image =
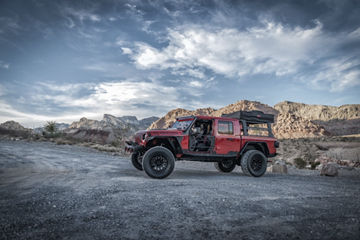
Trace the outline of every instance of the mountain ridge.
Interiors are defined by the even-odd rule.
[[[337,135],[356,134],[360,133],[360,104],[349,104],[340,106],[314,105],[285,101],[275,104],[274,107],[257,101],[241,100],[218,109],[208,108],[204,108],[193,110],[189,110],[178,108],[170,111],[150,126],[149,129],[160,128],[164,128],[170,125],[175,121],[176,117],[187,115],[203,115],[216,116],[241,110],[245,111],[258,110],[266,113],[275,115],[275,122],[273,128],[274,135],[279,138],[296,138],[317,137],[333,135]],[[203,109],[209,110],[204,113]]]
[[[84,138],[85,136],[91,139],[100,136],[101,141],[110,142],[116,139],[130,138],[136,131],[144,129],[167,128],[175,121],[177,117],[189,115],[198,115],[219,116],[241,110],[249,111],[256,110],[275,115],[275,122],[272,126],[274,134],[277,138],[300,138],[345,135],[356,134],[360,134],[360,104],[349,104],[338,106],[334,106],[298,103],[289,101],[280,102],[272,106],[257,101],[241,100],[218,109],[209,107],[190,110],[179,108],[171,110],[166,114],[160,118],[156,117],[151,117],[139,119],[135,116],[125,115],[127,116],[117,117],[110,114],[104,114],[102,120],[94,120],[83,117],[79,121],[75,121],[66,128],[62,125],[62,130],[66,133],[76,138]],[[13,121],[9,121],[0,125],[3,128],[11,128],[19,130],[25,129],[19,124]]]

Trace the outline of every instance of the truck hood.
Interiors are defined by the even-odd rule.
[[[134,137],[135,142],[139,143],[143,140],[145,139],[145,134],[151,135],[148,137],[157,136],[178,136],[183,134],[183,131],[175,129],[164,129],[158,130],[154,129],[152,130],[143,130],[136,132]]]
[[[182,130],[172,129],[163,129],[159,130],[153,129],[154,130],[148,130],[143,132],[146,133],[147,133],[152,136],[169,136],[180,135],[184,132]]]

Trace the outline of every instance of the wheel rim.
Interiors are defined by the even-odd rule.
[[[233,164],[233,161],[231,160],[226,160],[222,162],[221,163],[224,168],[231,168]]]
[[[160,155],[157,155],[150,159],[150,165],[151,169],[152,169],[157,172],[161,172],[165,170],[166,169],[168,165],[168,161],[164,156]]]
[[[263,166],[263,158],[260,154],[256,154],[256,156],[255,154],[251,160],[251,164],[250,162],[251,169],[255,172],[257,172],[261,170]]]

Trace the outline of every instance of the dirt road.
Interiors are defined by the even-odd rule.
[[[259,179],[242,175],[240,168],[231,174],[218,173],[211,163],[176,162],[174,173],[168,178],[163,180],[150,179],[145,173],[135,170],[128,159],[77,146],[59,146],[52,143],[37,143],[0,141],[0,239],[238,239],[360,239],[360,178],[351,176],[334,178],[318,176],[309,170],[306,174],[289,175],[267,174]]]

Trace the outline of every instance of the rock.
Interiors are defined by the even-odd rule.
[[[296,116],[295,114],[288,113],[280,113],[277,115],[275,124],[273,126],[273,132],[277,138],[294,138],[311,137],[315,137],[331,135],[323,127],[316,124],[300,116]]]
[[[0,125],[0,135],[10,137],[9,139],[13,141],[18,141],[22,139],[26,139],[30,137],[32,134],[32,130],[24,127],[20,124],[18,122],[12,121],[7,121],[1,124]]]
[[[326,164],[321,168],[320,175],[323,176],[338,176],[338,168],[336,164]]]
[[[276,160],[274,164],[269,167],[268,167],[267,171],[269,172],[276,173],[286,174],[288,173],[287,166],[285,162],[280,160]]]
[[[22,125],[17,122],[13,121],[7,121],[5,122],[1,124],[0,123],[0,128],[1,128],[9,130],[24,131],[28,131],[29,129],[24,128]]]
[[[347,166],[349,167],[354,166],[355,162],[351,160],[337,160],[337,164],[341,166]]]
[[[286,174],[288,173],[287,168],[287,166],[285,165],[276,164],[271,166],[272,167],[271,170],[272,173],[277,173]]]
[[[323,164],[320,164],[316,166],[315,169],[317,170],[321,170],[323,166]]]

